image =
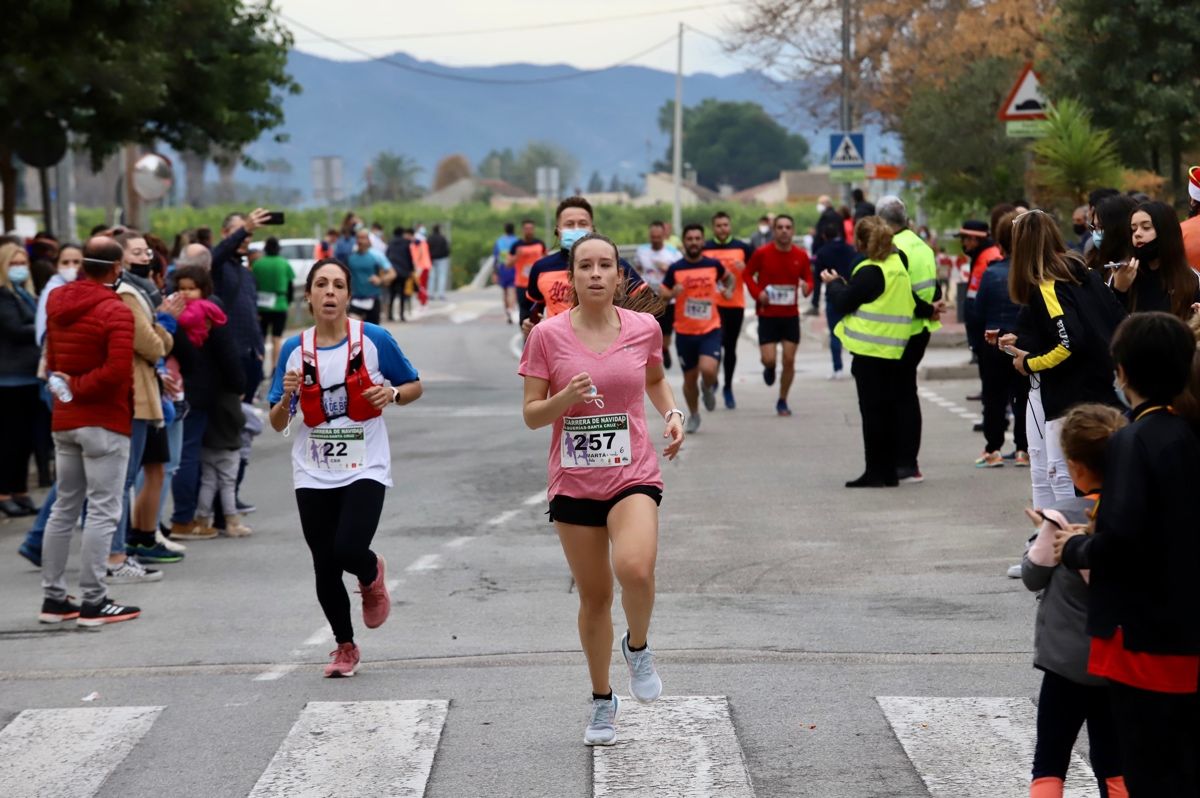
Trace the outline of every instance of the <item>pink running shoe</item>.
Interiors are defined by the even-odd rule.
[[[386,565],[383,555],[377,555],[377,577],[370,585],[359,585],[359,591],[362,596],[363,621],[367,628],[378,628],[386,621],[390,613],[390,593],[386,585]]]
[[[333,658],[332,662],[325,667],[324,674],[326,678],[338,678],[354,676],[356,667],[360,660],[360,648],[352,642],[341,643],[336,650],[330,653]]]

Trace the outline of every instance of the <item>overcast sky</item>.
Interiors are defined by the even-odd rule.
[[[601,2],[568,2],[564,0],[436,0],[277,0],[286,25],[293,20],[377,57],[401,51],[422,59],[455,66],[472,66],[519,62],[544,64],[563,63],[584,69],[606,66],[626,59],[676,35],[679,21],[717,37],[726,37],[730,22],[738,16],[738,2],[711,0],[605,0]],[[729,74],[753,66],[724,53],[718,43],[698,33],[685,33],[684,71]],[[340,60],[362,60],[364,55],[324,40],[290,24],[300,51]],[[675,71],[676,45],[673,41],[631,61],[636,64]]]

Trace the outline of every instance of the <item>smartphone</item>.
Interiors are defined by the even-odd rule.
[[[264,223],[266,225],[283,225],[285,222],[285,213],[281,211],[271,211]]]
[[[1128,266],[1128,261],[1116,261],[1114,262],[1109,262],[1100,268],[1107,270],[1112,269],[1120,269]]]
[[[1059,529],[1065,531],[1063,527],[1057,522],[1053,519],[1047,516],[1043,513],[1039,511],[1035,511],[1038,516],[1045,522],[1047,522]]]
[[[1000,346],[1000,350],[1011,357],[1018,357],[1019,352],[1010,346]]]

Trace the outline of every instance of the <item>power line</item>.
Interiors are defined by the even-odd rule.
[[[621,67],[650,53],[676,40],[676,36],[672,35],[648,48],[610,65],[599,68],[537,78],[521,79],[482,78],[437,71],[414,65],[401,62],[385,56],[378,56],[346,42],[327,35],[286,15],[280,14],[280,17],[292,25],[315,35],[327,42],[363,56],[367,59],[413,73],[464,83],[492,85],[525,85],[542,84],[576,79]]]
[[[346,37],[338,40],[342,42],[399,40],[437,38],[443,38],[538,30],[611,22],[623,21],[640,18],[716,8],[736,4],[735,0],[725,0],[718,2],[677,7],[617,16],[610,16],[513,26],[441,31],[354,37]],[[324,38],[324,34],[316,34]],[[313,40],[303,40],[307,43]]]

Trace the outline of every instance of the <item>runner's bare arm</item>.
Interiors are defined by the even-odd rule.
[[[531,429],[536,429],[552,424],[563,415],[573,405],[586,399],[601,398],[598,394],[592,394],[593,385],[590,377],[585,371],[574,377],[563,390],[549,397],[549,381],[541,378],[526,376],[524,380],[524,396],[523,415],[526,425]]]
[[[276,432],[281,432],[287,427],[289,419],[289,409],[292,396],[300,389],[301,373],[298,369],[284,372],[283,381],[283,387],[284,391],[282,399],[269,409],[269,420],[272,427]]]
[[[673,392],[666,378],[666,374],[661,362],[646,366],[646,394],[662,417],[669,411],[676,408]],[[667,421],[663,437],[671,439],[663,453],[669,460],[673,460],[682,445],[684,437],[683,422],[679,414],[672,414]]]

